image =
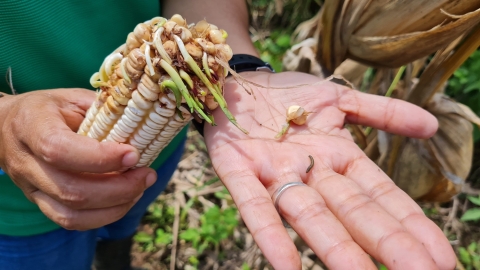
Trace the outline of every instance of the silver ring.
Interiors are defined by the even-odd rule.
[[[274,203],[275,208],[281,217],[280,213],[279,208],[279,202],[280,198],[287,189],[294,186],[307,186],[305,183],[301,182],[291,182],[286,184],[285,184],[279,188],[275,191],[272,197],[272,199]],[[285,227],[289,228],[290,227],[282,217],[282,221]]]

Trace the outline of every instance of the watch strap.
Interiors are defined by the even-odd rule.
[[[259,58],[251,55],[245,54],[236,54],[232,56],[232,57],[229,61],[229,65],[231,69],[238,73],[246,71],[263,71],[263,70],[271,72],[275,72],[273,68],[272,68],[270,64],[265,62]]]

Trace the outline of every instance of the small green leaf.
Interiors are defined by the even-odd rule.
[[[278,55],[282,53],[282,48],[275,43],[270,39],[267,39],[265,43],[269,52],[275,55]]]
[[[199,232],[195,229],[191,228],[183,232],[179,235],[181,239],[188,241],[193,241],[195,239],[200,238],[200,236]]]
[[[469,86],[464,89],[464,93],[466,93],[476,90],[478,90],[476,91],[480,90],[480,81],[473,83],[469,85]]]
[[[469,265],[473,262],[472,261],[468,252],[464,247],[460,247],[458,250],[459,254],[459,258],[462,263]]]
[[[157,235],[155,239],[155,243],[158,244],[163,245],[167,245],[171,243],[173,237],[172,234],[168,233],[166,233],[162,228],[161,230],[160,228],[156,230],[156,235]]]
[[[475,270],[476,269],[480,269],[480,258],[478,254],[476,254],[471,257],[473,257],[472,260],[472,264]]]
[[[290,35],[283,34],[277,38],[276,43],[277,45],[283,48],[289,48],[290,46]]]
[[[153,236],[144,232],[138,232],[134,237],[134,241],[135,241],[139,243],[148,243],[153,241]]]
[[[242,268],[240,269],[245,270],[250,270],[250,269],[249,265],[245,262],[242,264]]]
[[[217,177],[215,177],[211,179],[204,183],[206,184],[203,185],[208,186],[219,181],[220,179]]]
[[[467,198],[473,203],[476,205],[479,205],[480,207],[480,197],[478,197],[468,196]]]
[[[478,221],[480,218],[480,208],[473,208],[466,211],[461,218],[461,221]]]
[[[190,256],[188,260],[191,264],[195,266],[199,264],[199,262],[198,258],[194,256]]]
[[[385,265],[381,264],[378,269],[381,270],[388,270],[388,269]]]
[[[477,244],[476,242],[472,242],[467,248],[467,249],[470,254],[475,253],[475,252],[477,249]]]

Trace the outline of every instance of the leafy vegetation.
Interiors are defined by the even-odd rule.
[[[172,230],[172,226],[174,221],[174,207],[166,205],[165,201],[159,201],[153,204],[152,204],[147,214],[144,218],[145,222],[149,223],[155,228],[153,234],[148,233],[144,231],[140,231],[134,236],[134,240],[141,245],[143,251],[150,252],[156,252],[159,248],[164,247],[171,243],[173,238]]]
[[[257,49],[261,54],[261,59],[266,62],[270,64],[277,73],[283,70],[282,57],[285,53],[291,46],[291,33],[284,30],[276,30],[271,33],[269,37],[262,40],[258,40],[253,43]]]
[[[480,206],[480,195],[479,197],[467,196],[468,200],[474,204],[475,206],[469,209],[462,215],[461,220],[462,221],[466,222],[469,221],[479,221],[480,219],[480,208],[476,206],[479,206]]]
[[[459,259],[464,265],[466,270],[480,269],[480,256],[478,248],[478,244],[476,242],[472,242],[468,247],[460,247],[458,250],[459,255]]]
[[[202,214],[200,218],[201,225],[200,228],[189,228],[180,234],[180,238],[192,244],[193,247],[201,254],[206,248],[213,246],[216,249],[218,249],[220,242],[230,237],[233,232],[233,229],[238,225],[237,208],[233,207],[230,207],[226,209],[221,209],[215,205]]]

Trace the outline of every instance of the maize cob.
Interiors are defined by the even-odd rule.
[[[146,22],[138,24],[128,36],[125,43],[105,58],[98,72],[94,73],[90,80],[91,85],[98,90],[96,99],[88,110],[84,119],[77,133],[101,141],[110,141],[129,144],[137,148],[140,153],[140,159],[136,167],[150,166],[164,148],[192,119],[203,120],[215,126],[212,111],[220,107],[231,122],[244,132],[227,108],[223,93],[223,85],[228,72],[225,64],[231,59],[233,52],[226,42],[227,32],[203,20],[189,26],[183,16],[176,14],[170,20],[160,17],[156,17]]]

